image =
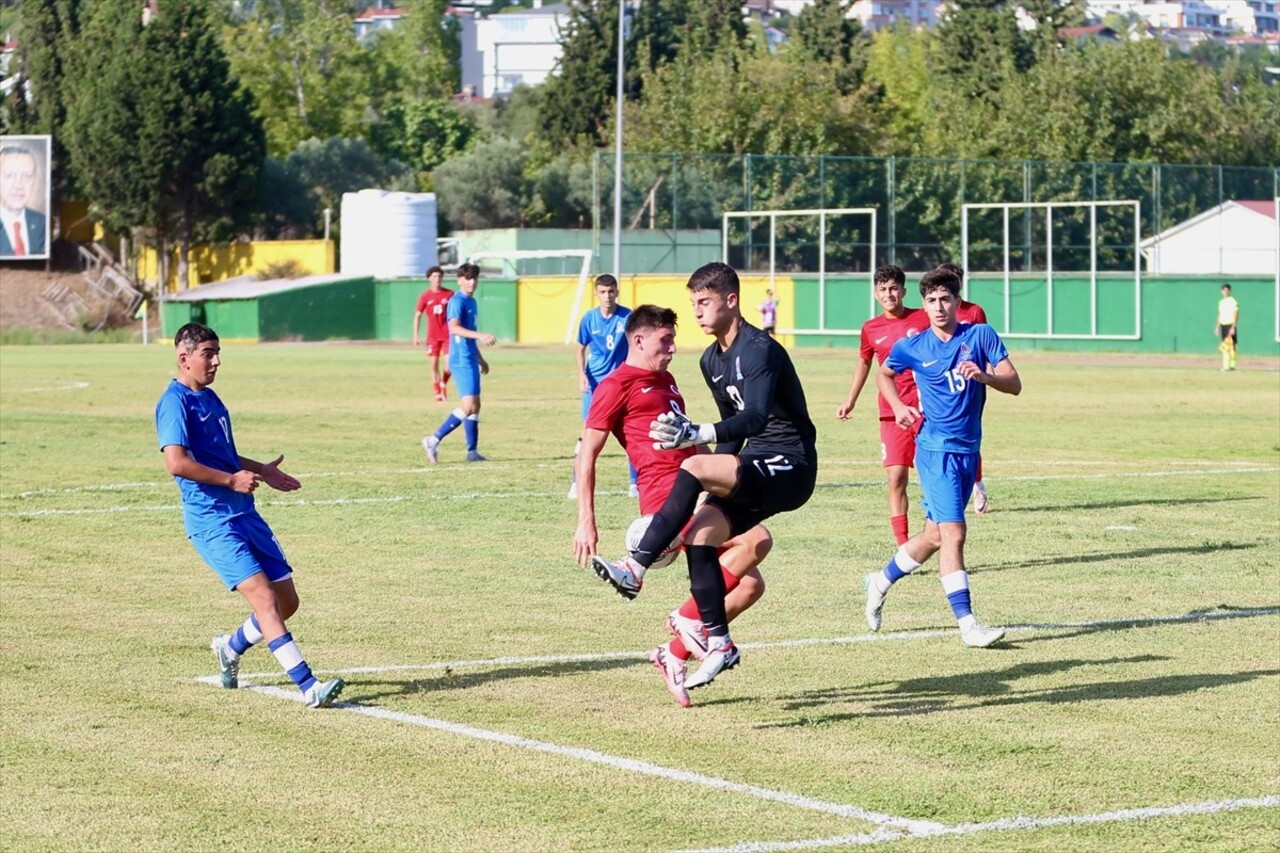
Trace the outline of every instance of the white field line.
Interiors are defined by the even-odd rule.
[[[480,669],[519,666],[543,667],[549,664],[569,663],[584,663],[606,660],[648,660],[649,649],[641,651],[621,651],[564,655],[509,657],[414,664],[317,670],[327,676],[424,671]],[[1131,618],[1057,623],[1029,623],[1005,627],[1008,633],[1031,633],[1057,630],[1129,626],[1138,627],[1279,615],[1280,606],[1245,610],[1169,615],[1145,616]],[[740,643],[741,648],[749,650],[779,649],[927,639],[955,636],[955,629],[942,629],[869,634],[829,638],[805,638],[772,642]],[[240,678],[264,680],[284,679],[280,671],[261,673],[242,673]],[[200,676],[197,681],[215,686],[220,684],[218,676]]]
[[[342,702],[330,706],[334,709],[404,724],[432,729],[477,740],[486,741],[612,767],[638,774],[668,779],[771,801],[803,809],[857,819],[920,834],[947,829],[941,824],[893,816],[846,805],[824,801],[789,792],[745,784],[693,772],[607,754],[586,748],[565,746],[432,718],[374,707]],[[295,690],[266,686],[255,686],[248,689],[278,698],[301,701],[301,693]]]
[[[1069,815],[1041,818],[1018,817],[983,823],[962,824],[917,832],[908,830],[906,834],[882,830],[877,832],[783,842],[747,842],[725,847],[681,851],[681,853],[780,853],[784,851],[821,849],[827,847],[860,846],[882,842],[934,837],[971,835],[979,833],[1018,830],[1032,830],[1060,826],[1082,825],[1207,814],[1251,808],[1280,808],[1280,795],[1269,795],[1261,797],[1122,810],[1097,814]]]
[[[411,502],[498,500],[560,497],[561,491],[483,492],[356,498],[273,500],[258,500],[259,506],[278,507],[318,507],[344,505],[366,505]],[[1100,480],[1104,479],[1190,477],[1268,473],[1280,472],[1280,466],[1265,467],[1245,467],[1198,470],[1178,470],[1143,472],[1115,472],[1092,474],[1034,475],[1001,477],[1002,481],[1030,482],[1066,480]],[[126,512],[176,512],[180,507],[176,504],[134,506],[124,505],[103,508],[8,510],[0,512],[0,517],[26,517],[106,514]],[[818,483],[819,488],[846,487],[883,487],[883,480],[848,483]],[[65,493],[52,490],[0,496],[0,500],[10,500],[42,494]],[[79,491],[132,487],[131,483],[116,487],[85,487]],[[599,492],[614,495],[626,494],[619,490]]]
[[[10,494],[0,494],[0,500],[18,500],[42,496],[142,489],[174,489],[172,478],[153,481],[38,489]],[[443,466],[311,472],[296,475],[302,480],[323,479],[366,478],[373,476],[396,476],[415,475],[434,470],[441,471],[462,470],[462,466]],[[1150,462],[1126,460],[1114,461],[1001,460],[1000,465],[1036,467],[1104,467],[1109,469],[1146,465]],[[1164,463],[1194,470],[1195,466],[1232,466],[1227,471],[1251,473],[1258,463],[1239,461],[1225,461],[1169,460]],[[847,460],[823,460],[823,467],[854,467],[881,470],[877,462]],[[490,468],[516,467],[509,463],[494,462],[485,467]],[[533,466],[539,468],[560,468],[559,464],[543,463]],[[1276,471],[1277,467],[1264,467],[1257,471]],[[1149,476],[1165,476],[1165,472],[1153,472]],[[882,479],[865,485],[883,485]],[[1015,477],[1001,477],[998,479],[1018,479]],[[1202,473],[1222,473],[1221,470]]]

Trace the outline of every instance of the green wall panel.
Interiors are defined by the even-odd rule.
[[[425,278],[381,280],[376,282],[376,340],[412,342],[413,317],[418,297],[428,286]],[[514,280],[482,277],[476,292],[480,330],[494,334],[502,343],[516,342],[516,284]],[[446,276],[444,287],[457,291],[456,279]]]
[[[1223,276],[1144,276],[1141,282],[1142,311],[1140,340],[1095,340],[1010,338],[1013,348],[1054,350],[1217,353],[1218,339],[1212,333]],[[983,306],[990,322],[998,331],[1015,335],[1047,333],[1049,329],[1048,307],[1050,290],[1045,275],[1015,276],[1009,282],[1009,321],[1006,327],[1004,285],[1002,276],[980,275],[969,279],[969,298]],[[1241,307],[1239,353],[1246,355],[1280,355],[1280,344],[1275,341],[1276,283],[1271,276],[1236,276],[1229,279]],[[1097,285],[1097,334],[1126,335],[1134,332],[1135,297],[1133,275],[1122,273],[1099,274]],[[1090,283],[1088,274],[1056,274],[1053,284],[1053,331],[1057,334],[1088,334],[1090,330]],[[827,287],[827,328],[858,328],[871,316],[864,279],[845,280],[829,277]],[[796,276],[796,328],[817,328],[819,291],[817,276]],[[796,337],[796,346],[857,347],[857,336],[805,335]],[[919,307],[918,275],[908,275],[906,304]]]
[[[502,279],[481,279],[476,294],[478,305],[478,324],[481,330],[495,335],[500,342],[511,343],[517,341],[518,325],[517,281]]]
[[[313,341],[336,339],[364,340],[376,338],[375,289],[373,278],[362,278],[260,296],[260,337],[265,340],[294,339]]]
[[[213,329],[221,339],[234,339],[255,340],[259,338],[259,307],[256,300],[214,300],[192,303],[191,321],[201,322]]]

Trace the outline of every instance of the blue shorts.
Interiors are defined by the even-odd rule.
[[[188,537],[201,557],[217,574],[229,590],[233,590],[241,583],[260,571],[272,583],[290,578],[293,572],[275,536],[261,516],[255,512],[233,517],[220,525]]]
[[[479,397],[481,386],[479,363],[461,362],[455,363],[451,361],[450,366],[458,397]]]
[[[965,507],[969,501],[976,477],[980,454],[929,450],[916,447],[915,464],[924,496],[922,504],[926,512],[926,518],[937,523],[952,522],[965,523]]]

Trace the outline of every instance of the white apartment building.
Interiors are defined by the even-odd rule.
[[[564,2],[535,8],[490,15],[483,18],[459,14],[461,50],[461,82],[464,91],[472,91],[485,98],[500,97],[508,94],[519,85],[536,85],[546,80],[555,67],[562,53],[561,32],[568,19],[568,6]]]
[[[850,17],[859,20],[865,30],[874,31],[890,27],[900,20],[906,20],[914,27],[924,27],[931,28],[937,25],[941,6],[940,0],[858,0],[851,6]]]

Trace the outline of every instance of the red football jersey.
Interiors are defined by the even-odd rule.
[[[674,378],[668,371],[651,371],[624,364],[606,377],[595,389],[585,424],[588,428],[610,432],[616,437],[638,474],[637,481],[641,514],[651,514],[661,508],[671,489],[683,460],[697,452],[694,447],[671,451],[655,449],[649,435],[650,423],[662,413],[674,410],[684,413],[684,402]]]
[[[978,304],[966,301],[962,299],[957,309],[957,321],[960,323],[986,323],[988,322],[985,312]]]
[[[902,338],[910,337],[929,328],[930,322],[924,310],[908,308],[901,317],[879,315],[865,323],[861,331],[860,358],[869,362],[874,354],[878,364],[883,364],[895,343]],[[910,406],[918,406],[918,394],[912,373],[908,370],[895,377],[898,393],[903,402]],[[893,419],[893,410],[883,395],[877,393],[881,419]]]
[[[450,338],[447,319],[447,304],[455,292],[447,288],[443,288],[438,291],[424,290],[419,296],[416,310],[420,313],[424,313],[427,318],[427,330],[426,341],[430,343],[439,341],[444,342]]]

